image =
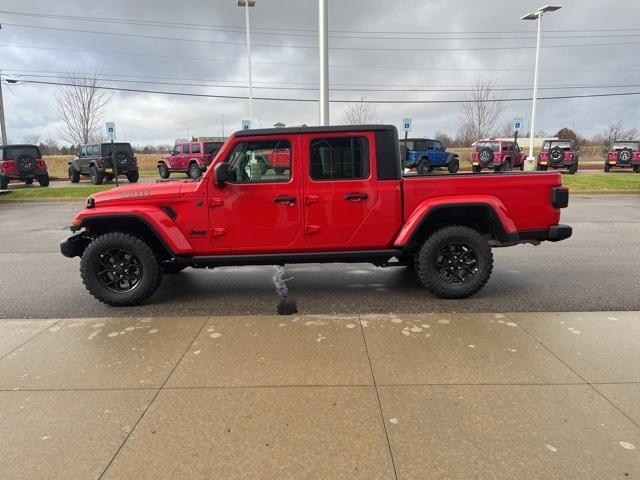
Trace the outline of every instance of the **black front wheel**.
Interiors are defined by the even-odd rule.
[[[426,239],[416,257],[416,272],[420,280],[427,289],[440,298],[457,299],[469,297],[481,289],[490,278],[493,267],[493,257],[491,249],[486,239],[477,230],[464,226],[454,225],[436,231]]]
[[[103,183],[104,176],[100,171],[99,173],[97,169],[95,166],[91,166],[90,170],[90,174],[91,182],[94,185],[99,185]]]
[[[166,164],[164,163],[159,163],[158,166],[158,170],[159,176],[163,179],[168,179],[170,176],[170,172]]]
[[[162,280],[162,269],[151,247],[138,237],[122,232],[113,232],[98,236],[89,244],[83,253],[80,268],[82,280],[89,293],[100,301],[112,306],[129,306],[141,304],[155,292]]]

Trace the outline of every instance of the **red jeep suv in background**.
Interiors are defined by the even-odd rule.
[[[492,168],[495,172],[504,171],[510,171],[516,167],[523,171],[525,156],[518,144],[511,141],[489,139],[487,140],[481,140],[476,143],[472,156],[472,169],[474,173],[480,173],[483,168]]]
[[[249,265],[279,265],[295,263],[366,262],[381,266],[406,266],[414,269],[419,280],[431,293],[443,298],[465,298],[479,291],[488,281],[493,268],[492,247],[563,240],[572,235],[571,227],[559,224],[560,210],[568,205],[568,188],[562,187],[560,174],[477,175],[461,174],[404,177],[396,127],[387,125],[280,128],[237,132],[229,138],[200,182],[180,181],[121,187],[92,195],[87,199],[86,208],[75,216],[71,229],[75,233],[60,243],[61,253],[68,257],[81,256],[81,277],[86,288],[97,300],[116,306],[140,304],[156,291],[165,273],[176,273],[188,266],[195,268]],[[265,171],[263,162],[269,159],[275,163]]]
[[[5,145],[0,147],[0,190],[4,190],[8,188],[10,180],[16,180],[21,181],[28,185],[32,184],[36,178],[40,185],[44,187],[48,186],[50,181],[46,164],[42,159],[38,146],[34,145]]]
[[[565,140],[548,140],[544,141],[541,152],[538,158],[538,170],[545,171],[549,168],[557,169],[560,168],[567,168],[569,174],[574,174],[578,170],[579,150],[574,140],[569,139]]]
[[[220,141],[201,141],[199,142],[193,142],[177,143],[169,154],[165,155],[158,161],[157,166],[160,177],[164,179],[169,178],[172,172],[183,172],[193,179],[199,179],[209,166],[224,142]]]
[[[612,167],[625,168],[633,168],[633,172],[640,173],[640,141],[630,141],[615,141],[611,147],[605,160],[604,171],[609,172]]]

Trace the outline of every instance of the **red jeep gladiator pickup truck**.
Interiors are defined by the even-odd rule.
[[[239,265],[269,265],[322,262],[369,262],[379,266],[410,265],[426,288],[441,298],[465,298],[477,292],[488,281],[493,267],[492,247],[563,240],[572,234],[571,227],[559,224],[560,209],[568,205],[568,188],[562,187],[560,174],[544,172],[476,175],[462,173],[444,176],[403,175],[396,127],[383,125],[264,129],[237,132],[227,140],[200,182],[185,180],[116,188],[89,196],[85,209],[76,215],[70,230],[76,232],[61,243],[61,253],[68,257],[81,256],[81,277],[88,291],[99,300],[110,305],[135,305],[147,300],[159,286],[163,273],[176,273],[188,266],[199,268]],[[262,159],[276,156],[279,162],[265,171]]]

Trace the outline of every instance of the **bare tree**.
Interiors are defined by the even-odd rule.
[[[504,108],[502,103],[496,93],[494,80],[480,78],[474,86],[466,101],[462,105],[462,125],[459,131],[459,136],[464,136],[466,140],[472,141],[491,136],[494,132],[499,118]]]
[[[375,106],[365,100],[365,98],[361,96],[360,102],[349,104],[346,109],[343,117],[346,124],[355,125],[375,124],[380,122],[380,117]]]
[[[42,138],[40,134],[32,134],[24,136],[22,140],[24,144],[34,145],[38,145],[41,141]]]
[[[101,89],[96,75],[84,75],[82,76],[69,76],[67,80],[68,86],[63,87],[57,98],[58,103],[57,114],[65,125],[64,139],[73,144],[86,144],[92,142],[100,136],[100,125],[105,107],[110,100],[110,96]]]

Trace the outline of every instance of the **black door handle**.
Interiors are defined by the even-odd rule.
[[[347,193],[344,198],[347,200],[352,201],[357,201],[364,200],[368,198],[368,195],[365,193]]]
[[[273,201],[277,203],[288,203],[290,204],[295,203],[297,197],[293,196],[278,196],[273,198]]]

